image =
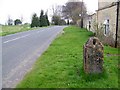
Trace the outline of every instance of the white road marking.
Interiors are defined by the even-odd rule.
[[[4,42],[2,43],[7,43],[13,41],[26,37],[30,35],[31,34],[29,34],[19,37],[12,39]]]

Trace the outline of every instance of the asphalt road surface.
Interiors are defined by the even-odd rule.
[[[55,38],[63,29],[66,26],[52,26],[54,27],[42,28],[38,30],[34,30],[23,32],[18,33],[2,37],[2,88],[14,88],[18,82],[22,79],[27,72],[32,69],[32,66],[39,56],[47,49],[50,44]]]

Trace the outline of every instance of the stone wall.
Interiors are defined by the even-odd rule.
[[[91,24],[91,28],[90,31],[95,32],[97,28],[97,17],[95,12],[92,16]]]
[[[98,0],[98,9],[104,8],[104,7],[108,6],[114,2],[116,2],[116,0]]]
[[[98,0],[98,9],[96,13],[92,15],[87,15],[89,16],[85,19],[86,23],[85,21],[85,26],[89,31],[89,21],[91,21],[91,26],[90,31],[95,32],[95,33],[98,32],[98,33],[99,35],[98,37],[101,41],[103,41],[104,44],[108,44],[112,46],[116,45],[115,44],[116,32],[116,23],[117,9],[116,0]],[[109,20],[109,29],[108,34],[104,34],[105,31],[105,27],[104,22],[107,20]],[[119,10],[119,18],[118,33],[118,43],[120,47],[120,9]],[[99,33],[101,33],[104,35],[100,35]],[[102,39],[99,38],[100,36]],[[120,8],[120,5],[119,7]],[[109,43],[106,43],[107,42]]]
[[[103,24],[106,19],[109,19],[109,31],[113,33],[113,37],[115,40],[116,28],[116,13],[117,15],[116,9],[117,9],[116,5],[114,6],[112,6],[112,7],[101,10],[98,10],[97,12],[98,24],[98,28],[104,27],[103,26]]]
[[[92,31],[94,33],[95,32],[97,28],[96,23],[97,25],[97,17],[95,12],[94,14],[90,15],[87,16],[84,22],[86,23],[84,23],[85,25],[84,26],[88,29],[86,30]],[[90,21],[90,26],[91,26],[89,30],[89,23]]]
[[[116,31],[116,23],[117,9],[117,5],[113,5],[113,6],[105,8],[106,9],[102,9],[97,11],[97,15],[98,29],[99,37],[98,35],[99,38],[102,42],[103,43],[114,47],[115,45]],[[107,30],[107,34],[105,34],[105,24],[104,26],[105,21],[106,21],[109,20],[109,30]],[[101,34],[102,32],[103,34],[104,35]]]

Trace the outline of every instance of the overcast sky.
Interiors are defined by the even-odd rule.
[[[64,5],[64,3],[65,3],[69,0],[0,0],[0,22],[1,24],[5,24],[5,21],[6,23],[9,15],[13,20],[18,19],[22,17],[23,17],[24,24],[26,22],[31,22],[31,17],[33,13],[37,13],[38,16],[40,14],[40,10],[43,9],[44,11],[48,10],[49,20],[50,18],[50,7],[54,4],[60,5]],[[95,12],[96,9],[97,11],[98,5],[98,0],[83,0],[85,3],[87,7],[89,13],[90,12]]]

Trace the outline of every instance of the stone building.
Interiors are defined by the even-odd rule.
[[[119,5],[119,19],[118,19],[118,44],[120,45],[120,5]],[[119,3],[120,4],[120,3]]]
[[[86,26],[88,30],[94,32],[94,34],[97,28],[97,17],[95,12],[94,14],[90,15],[89,14],[86,21],[86,25],[88,26]]]
[[[120,29],[120,24],[119,26],[118,24],[119,28],[116,26],[117,20],[117,15],[119,15],[120,18],[120,14],[118,14],[117,13],[117,4],[116,0],[108,0],[110,1],[106,0],[102,1],[104,0],[98,0],[98,5],[97,16],[97,20],[98,28],[102,28],[103,30],[104,36],[109,37],[107,38],[111,39],[110,36],[114,39],[111,40],[112,43],[113,41],[112,45],[115,41],[116,39],[116,28],[118,28],[118,35],[117,33],[118,36],[117,37],[118,45],[120,45],[119,39],[120,37],[120,33],[119,35]],[[120,6],[119,7],[120,9]]]

